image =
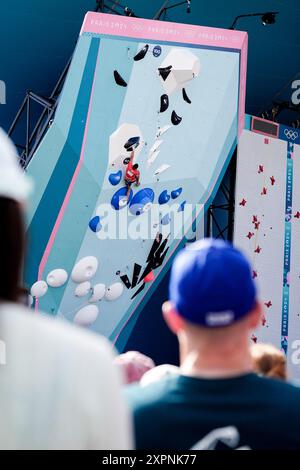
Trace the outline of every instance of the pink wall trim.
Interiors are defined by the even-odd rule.
[[[241,51],[240,68],[239,112],[238,119],[238,137],[244,128],[245,114],[246,83],[247,63],[247,56],[248,36],[246,32],[199,26],[193,25],[181,24],[162,21],[132,18],[92,12],[88,12],[85,17],[80,34],[87,33],[120,36],[141,39],[161,41],[170,41],[223,48],[237,49]]]
[[[239,138],[245,126],[245,115],[246,93],[246,85],[247,67],[248,45],[248,35],[246,34],[242,45],[240,59],[240,84],[239,99],[238,130],[238,136]]]
[[[100,13],[88,12],[85,17],[81,31],[81,34],[85,32],[91,33],[130,37],[140,39],[170,41],[211,46],[238,49],[242,49],[247,33],[245,32],[192,25],[153,20],[133,18]]]
[[[91,92],[87,117],[84,134],[81,150],[80,157],[68,189],[56,221],[53,229],[49,239],[44,253],[39,266],[38,275],[38,280],[41,280],[49,257],[57,234],[73,191],[75,184],[81,169],[83,163],[89,125],[94,93],[95,84],[97,73],[98,57],[99,59],[100,49],[98,53]],[[38,300],[36,302],[35,309],[37,312],[38,308]]]

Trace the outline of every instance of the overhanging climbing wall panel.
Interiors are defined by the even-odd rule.
[[[245,90],[247,34],[239,32],[89,13],[85,19],[54,122],[27,170],[39,182],[27,223],[31,242],[26,269],[26,281],[35,297],[34,308],[62,317],[93,329],[116,341],[129,318],[138,313],[154,290],[172,257],[204,212],[218,186],[243,126]],[[124,177],[132,151],[140,172],[140,186],[132,185],[127,198]]]
[[[264,306],[264,314],[260,328],[252,336],[253,341],[271,343],[287,352],[289,370],[294,377],[300,378],[299,359],[300,318],[299,303],[300,281],[300,249],[299,245],[300,211],[299,173],[300,169],[300,146],[295,143],[300,141],[300,135],[293,129],[278,126],[280,138],[277,139],[249,131],[243,131],[239,142],[236,197],[235,224],[235,243],[246,252],[253,265],[253,276],[258,284],[259,294]]]

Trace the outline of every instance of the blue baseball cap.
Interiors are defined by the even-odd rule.
[[[181,316],[192,323],[208,327],[222,327],[230,325],[247,315],[255,307],[257,293],[249,263],[242,253],[227,242],[214,239],[204,239],[188,246],[177,255],[172,266],[169,290],[169,298]]]

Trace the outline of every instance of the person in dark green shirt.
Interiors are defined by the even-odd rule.
[[[170,288],[170,301],[163,305],[164,316],[169,326],[179,339],[181,364],[179,374],[146,386],[132,386],[125,391],[134,416],[136,448],[145,450],[266,449],[300,449],[300,389],[282,381],[261,377],[253,373],[253,364],[250,352],[250,334],[260,323],[263,308],[258,300],[250,266],[242,254],[228,243],[208,239],[196,243],[183,250],[176,258],[171,271]]]

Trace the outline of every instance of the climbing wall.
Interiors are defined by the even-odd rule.
[[[244,113],[247,37],[245,33],[108,15],[87,13],[54,121],[27,169],[37,182],[28,219],[30,246],[25,276],[33,298],[33,308],[61,317],[104,334],[116,343],[128,320],[140,312],[148,298],[153,295],[163,273],[178,248],[194,235],[197,224],[218,187],[244,124]],[[133,184],[128,192],[124,183],[126,168],[132,155],[140,173],[140,186]]]
[[[246,130],[242,133],[239,144],[237,178],[235,224],[235,243],[246,252],[252,263],[253,269],[253,277],[257,283],[260,297],[264,306],[264,314],[260,328],[252,336],[252,341],[271,343],[284,350],[287,355],[290,373],[293,377],[300,378],[299,358],[300,332],[300,247],[299,243],[300,229],[300,145],[300,134],[296,130],[275,124],[277,130],[275,138],[269,135]]]

